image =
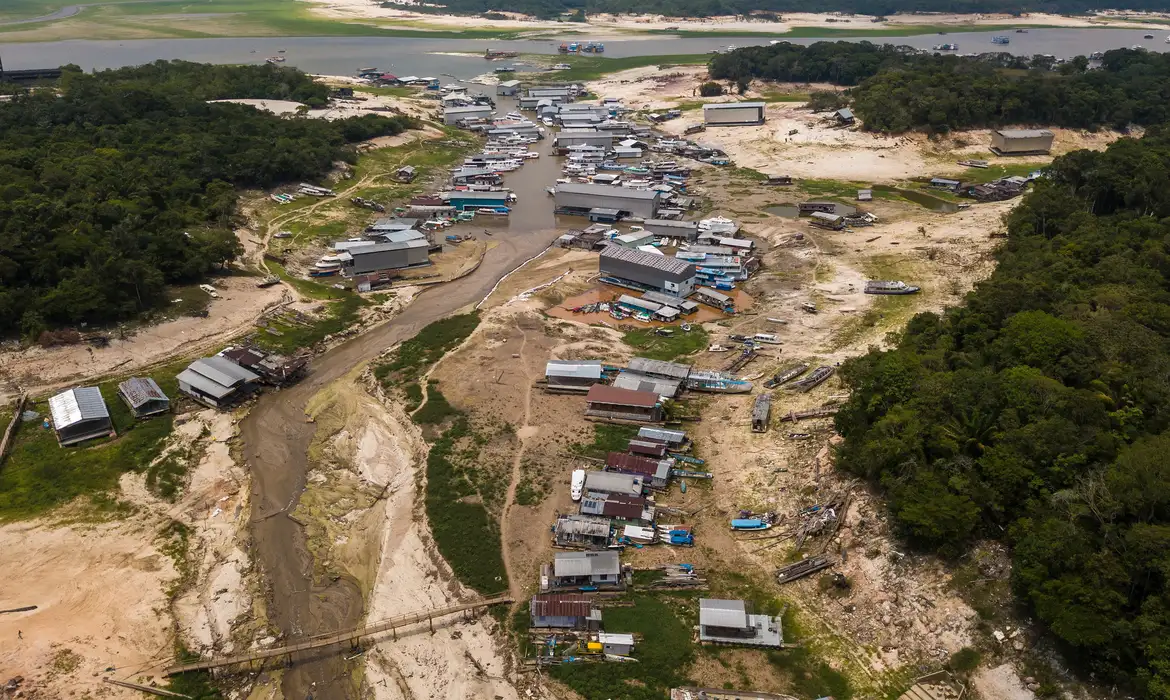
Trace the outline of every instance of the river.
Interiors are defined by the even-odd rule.
[[[315,74],[353,75],[359,67],[375,67],[401,75],[438,76],[444,72],[466,80],[501,64],[488,63],[477,57],[442,55],[448,53],[480,54],[487,48],[553,55],[562,40],[493,41],[489,40],[356,37],[296,37],[292,38],[218,38],[106,41],[79,40],[54,42],[0,44],[5,66],[11,69],[54,67],[72,62],[87,70],[117,68],[166,58],[215,63],[259,63],[284,48],[287,64]],[[1031,29],[1025,34],[1008,33],[1011,44],[1002,47],[991,43],[992,33],[984,32],[906,37],[875,37],[868,40],[926,49],[943,42],[957,44],[961,53],[979,53],[1000,50],[1022,55],[1045,54],[1064,57],[1139,45],[1157,52],[1170,49],[1162,33],[1147,41],[1144,30],[1063,28],[1059,29]],[[729,46],[766,45],[773,37],[763,35],[759,37],[709,38],[653,38],[606,41],[606,57],[708,53]],[[789,39],[795,44],[809,44],[826,39]],[[565,41],[581,41],[580,36],[566,36]],[[853,43],[864,38],[842,38]]]
[[[464,278],[426,290],[397,317],[336,347],[313,360],[307,379],[283,391],[265,393],[241,423],[242,448],[252,475],[252,549],[268,587],[267,619],[291,640],[362,625],[364,611],[361,591],[349,577],[314,582],[312,560],[303,526],[289,516],[304,489],[309,468],[307,454],[317,426],[306,421],[304,410],[312,396],[359,364],[371,360],[395,344],[410,338],[426,325],[484,298],[500,278],[546,248],[559,235],[552,202],[542,190],[559,175],[559,163],[550,153],[551,138],[536,145],[543,155],[504,177],[507,185],[516,191],[518,199],[508,220],[462,226],[464,232],[474,232],[495,243],[477,270]],[[283,698],[336,700],[359,695],[352,691],[352,677],[341,655],[319,651],[301,654],[283,676]],[[516,105],[511,100],[499,100],[498,109],[504,113]],[[485,226],[494,232],[490,239],[482,235]]]

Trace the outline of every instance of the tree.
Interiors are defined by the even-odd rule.
[[[699,92],[700,96],[707,97],[719,96],[724,94],[724,89],[722,85],[716,82],[709,81],[700,85]]]

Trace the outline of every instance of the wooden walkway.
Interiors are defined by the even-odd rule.
[[[312,637],[298,643],[246,653],[171,666],[165,670],[166,676],[191,671],[206,670],[278,657],[291,655],[300,652],[336,645],[346,644],[355,645],[362,638],[388,632],[396,633],[397,629],[425,621],[433,625],[434,619],[476,608],[513,602],[511,595],[501,595],[479,601],[412,613],[393,618],[364,627]]]

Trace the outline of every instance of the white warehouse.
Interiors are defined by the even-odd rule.
[[[733,102],[731,103],[705,104],[703,108],[704,123],[709,126],[730,125],[757,125],[765,123],[765,102]]]

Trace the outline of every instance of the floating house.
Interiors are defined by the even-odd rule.
[[[134,377],[121,382],[118,386],[118,395],[127,405],[136,418],[141,418],[168,412],[170,408],[170,401],[153,378],[146,378]]]
[[[585,415],[604,418],[644,422],[658,422],[662,420],[663,414],[658,393],[624,389],[596,384],[589,389],[586,397],[587,407]]]
[[[51,397],[48,401],[52,422],[60,446],[70,446],[92,439],[114,435],[114,428],[108,410],[98,387],[77,387],[65,391]]]
[[[213,356],[206,358],[197,359],[178,375],[179,390],[200,403],[213,408],[227,408],[244,400],[258,389],[260,376],[223,357]]]
[[[621,584],[621,566],[618,552],[611,550],[601,551],[557,552],[554,557],[551,584],[558,588],[578,586],[587,587],[612,586]]]
[[[707,104],[703,106],[704,124],[708,126],[723,126],[757,125],[765,123],[765,112],[766,104],[762,102],[733,102],[730,103]]]
[[[780,617],[749,614],[745,602],[740,600],[700,599],[699,625],[701,642],[724,644],[769,647],[782,647],[783,639]]]
[[[639,475],[622,474],[611,472],[599,472],[589,471],[586,475],[583,491],[592,498],[599,497],[603,498],[608,494],[630,497],[641,497],[644,489],[644,478]]]
[[[653,190],[641,190],[618,186],[587,183],[562,183],[555,185],[554,198],[557,213],[585,215],[592,209],[610,209],[619,211],[623,217],[635,217],[645,219],[654,219],[664,197],[661,192]]]
[[[534,596],[530,602],[530,619],[532,628],[575,629],[580,630],[599,629],[602,619],[601,609],[595,606],[590,597],[579,593],[571,594],[543,594]]]
[[[611,245],[603,249],[599,257],[599,270],[604,281],[612,280],[620,285],[640,290],[661,292],[683,299],[694,291],[697,273],[695,265],[679,259]]]
[[[579,515],[568,515],[559,517],[554,527],[554,541],[558,547],[603,549],[608,546],[610,537],[611,523],[608,517],[599,517],[605,514],[598,512]]]
[[[642,476],[645,483],[659,489],[665,488],[669,480],[671,469],[675,461],[669,458],[661,459],[655,459],[617,452],[609,452],[605,464],[605,471]]]

